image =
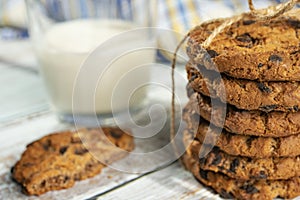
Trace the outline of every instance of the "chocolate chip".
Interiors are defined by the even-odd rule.
[[[206,160],[206,159],[202,157],[202,158],[199,159],[199,163],[201,164],[205,164]]]
[[[10,172],[13,173],[14,171],[14,167],[15,166],[11,167]]]
[[[46,142],[42,144],[45,151],[48,151],[50,146],[51,146],[51,140],[47,139],[49,140],[46,140]]]
[[[243,186],[240,188],[246,191],[246,193],[251,194],[257,193],[260,191],[252,185],[246,185],[244,186]]]
[[[235,173],[236,169],[239,165],[240,162],[239,159],[235,158],[237,159],[234,159],[232,163],[230,165],[230,169],[229,170],[234,173]]]
[[[266,175],[264,171],[260,171],[259,174],[251,176],[249,177],[252,179],[257,179],[255,180],[260,179],[267,179],[268,175],[267,177],[267,173]]]
[[[211,164],[213,165],[217,165],[221,162],[222,158],[223,157],[219,154],[216,154],[214,159],[213,160]]]
[[[226,192],[227,191],[222,188],[220,194],[222,198],[229,199],[234,199],[234,195],[233,197],[232,193],[228,192],[230,193]]]
[[[214,154],[214,158],[212,162],[211,161],[211,165],[217,165],[221,162],[222,158],[221,154],[220,153],[220,148],[216,146],[211,150],[211,154]]]
[[[247,144],[248,148],[251,148],[252,142],[254,139],[253,137],[249,137],[246,141],[246,146]]]
[[[22,166],[24,167],[28,167],[33,166],[33,163],[25,162],[27,163],[23,163]]]
[[[296,106],[293,106],[293,110],[296,112],[300,111],[299,110],[299,109],[298,105],[294,105]]]
[[[212,152],[215,154],[219,154],[220,150],[220,148],[216,146],[212,149]]]
[[[69,176],[65,176],[64,179],[64,183],[66,183],[69,179],[70,181],[70,177]]]
[[[297,20],[289,19],[288,22],[289,25],[296,29],[300,29],[300,24],[299,20]]]
[[[243,25],[250,25],[256,22],[257,21],[251,20],[245,20],[244,22],[243,20]]]
[[[75,149],[75,152],[73,152],[77,155],[82,155],[88,152],[88,150],[84,148],[78,148],[80,149]]]
[[[244,43],[252,43],[253,42],[253,38],[249,35],[251,34],[246,33],[241,35],[240,35],[236,37],[236,41],[237,40]]]
[[[260,63],[258,64],[258,68],[260,68],[264,65],[261,63]]]
[[[35,144],[37,142],[32,142],[26,145],[27,148]]]
[[[85,165],[85,170],[87,171],[91,171],[94,166],[92,163],[89,163]]]
[[[118,139],[122,137],[123,133],[123,132],[116,130],[110,130],[110,135],[115,138]]]
[[[267,178],[267,174],[263,171],[260,171],[258,177],[258,178],[262,179],[266,179]]]
[[[67,151],[68,147],[69,146],[64,146],[60,148],[59,151],[62,156],[66,151]]]
[[[282,60],[283,59],[279,56],[274,54],[269,57],[269,61],[274,62],[281,62]]]
[[[200,168],[200,172],[199,173],[201,177],[202,178],[206,180],[208,180],[208,175],[207,177],[208,173],[208,172],[201,169]]]
[[[41,188],[42,186],[42,188],[46,186],[46,180],[43,180],[40,185]]]
[[[218,53],[216,51],[212,50],[207,50],[207,52],[210,56],[212,58],[216,57],[217,55],[218,57]]]
[[[267,105],[263,106],[260,106],[260,109],[265,112],[269,112],[272,111],[278,107],[277,105]]]
[[[189,79],[189,81],[190,83],[194,81],[198,76],[199,75],[193,74]]]
[[[259,82],[261,83],[257,83],[258,88],[263,92],[266,93],[270,93],[273,91],[263,83]]]

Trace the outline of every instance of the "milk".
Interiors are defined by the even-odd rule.
[[[72,97],[75,84],[75,80],[81,65],[93,50],[108,39],[122,32],[135,28],[134,24],[116,20],[82,19],[66,22],[55,25],[47,31],[42,39],[35,45],[42,73],[49,96],[54,107],[57,112],[65,114],[72,114]],[[98,69],[104,70],[96,86],[88,84],[88,77],[94,75],[95,71],[91,70],[82,72],[87,79],[86,83],[76,84],[76,90],[83,94],[78,96],[84,97],[87,92],[91,92],[95,93],[95,105],[91,106],[89,101],[84,98],[78,100],[76,106],[76,114],[90,114],[96,112],[97,114],[106,113],[111,113],[113,108],[114,111],[121,111],[128,108],[128,96],[132,95],[132,89],[142,82],[148,82],[151,74],[145,71],[142,73],[132,70],[137,66],[147,63],[154,62],[155,50],[140,50],[123,56],[112,63],[109,67],[100,65],[110,55],[116,57],[121,55],[115,55],[115,48],[119,49],[126,48],[136,42],[140,42],[149,43],[147,36],[140,34],[135,34],[129,40],[116,43],[112,42],[109,48],[102,49],[103,53],[96,57],[92,57],[86,64],[91,63],[99,63]],[[133,106],[137,106],[146,96],[146,90],[140,92],[134,97],[138,99]],[[130,74],[130,78],[124,78],[125,74]],[[117,84],[120,79],[124,80],[119,85]],[[113,95],[112,91],[116,92]]]

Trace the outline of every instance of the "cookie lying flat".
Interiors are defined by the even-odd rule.
[[[284,137],[293,135],[300,134],[300,112],[280,112],[272,111],[274,112],[265,113],[261,111],[253,111],[239,110],[232,106],[228,105],[225,112],[224,108],[224,104],[220,103],[215,99],[214,109],[212,107],[210,98],[202,95],[198,93],[191,93],[188,108],[189,106],[194,113],[194,111],[201,115],[201,117],[212,123],[216,126],[221,127],[232,133],[247,135],[269,137]],[[213,110],[214,110],[214,116],[211,118],[211,114]],[[226,116],[225,121],[220,117]]]
[[[300,177],[295,177],[288,180],[278,180],[274,181],[266,180],[252,180],[242,181],[233,179],[223,174],[210,171],[206,171],[200,168],[199,163],[190,155],[186,154],[181,158],[185,166],[196,178],[198,180],[205,185],[211,187],[225,199],[236,199],[267,200],[271,200],[277,197],[291,199],[300,195]]]
[[[76,132],[67,131],[48,135],[28,145],[20,160],[15,165],[12,169],[12,176],[14,180],[20,184],[23,188],[24,193],[31,195],[39,195],[52,190],[58,190],[71,187],[74,185],[75,181],[89,178],[98,174],[105,165],[100,162],[98,158],[99,154],[101,157],[101,161],[105,161],[105,163],[113,162],[126,156],[126,152],[119,154],[118,147],[130,152],[134,147],[133,138],[127,134],[116,128],[103,128],[103,133],[100,129],[84,130],[80,130]],[[93,155],[85,147],[86,144],[93,144]],[[85,141],[83,145],[82,141],[82,137]],[[93,156],[96,154],[97,154],[97,158]]]
[[[222,78],[216,77],[214,72],[207,72],[203,67],[200,72],[189,62],[186,67],[188,73],[189,85],[196,91],[213,98],[220,98],[222,102],[228,103],[235,106],[240,109],[251,110],[260,110],[266,112],[274,111],[297,112],[300,107],[300,82],[260,82],[237,79],[233,79],[222,74]],[[221,89],[223,84],[225,91]],[[205,77],[200,74],[205,74]]]
[[[230,133],[224,130],[221,133],[220,129],[212,125],[209,128],[209,123],[203,119],[199,119],[199,115],[195,113],[196,114],[191,115],[189,110],[188,112],[184,111],[185,112],[183,117],[186,122],[188,126],[188,130],[184,130],[191,134],[195,137],[202,143],[214,145],[218,147],[223,151],[231,155],[261,158],[278,157],[294,157],[300,155],[299,143],[300,145],[300,134],[284,137],[277,138],[267,137],[247,136]]]
[[[213,147],[211,151],[203,158],[199,160],[201,168],[206,170],[223,173],[232,178],[237,179],[243,180],[256,179],[279,180],[283,179],[284,180],[289,179],[296,176],[300,176],[300,156],[296,157],[265,158],[253,158],[238,156],[232,156],[223,152],[217,147]],[[187,152],[191,154],[195,159],[199,159],[199,153],[201,146],[202,148],[201,142],[194,140],[188,148]],[[210,148],[206,146],[203,146],[205,148]]]
[[[266,21],[254,21],[250,16],[246,16],[242,20],[235,22],[232,26],[216,36],[207,49],[207,53],[204,57],[210,55],[220,72],[225,73],[232,77],[252,80],[269,81],[300,81],[300,48],[299,44],[300,26],[300,22],[299,17],[290,17],[284,16]],[[189,56],[194,63],[204,64],[207,69],[214,70],[209,59],[203,59],[203,50],[200,48],[200,44],[205,41],[215,28],[222,24],[225,20],[218,20],[212,22],[204,23],[193,30],[190,34],[187,51]]]

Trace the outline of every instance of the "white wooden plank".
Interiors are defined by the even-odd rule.
[[[24,151],[25,145],[47,134],[58,130],[62,130],[70,127],[70,124],[64,124],[58,121],[58,120],[54,114],[49,113],[49,114],[44,115],[33,118],[26,119],[15,124],[5,127],[0,128],[0,140],[1,144],[0,149],[0,158],[8,154],[11,154],[11,148],[17,148]]]
[[[42,82],[38,74],[29,72],[25,70],[20,69],[5,65],[0,63],[0,84],[1,88],[0,93],[0,126],[12,120],[32,114],[49,110],[49,107],[46,96],[43,86]]]
[[[112,200],[116,199],[121,200],[137,200],[144,199],[146,200],[159,199],[212,199],[221,200],[220,196],[214,194],[205,188],[195,180],[193,176],[188,172],[177,162],[166,168],[142,177],[126,185],[105,194],[99,197],[98,200]]]

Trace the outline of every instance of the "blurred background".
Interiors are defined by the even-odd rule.
[[[0,123],[10,122],[18,117],[34,115],[43,112],[49,112],[49,104],[38,71],[38,66],[30,40],[30,34],[28,30],[26,11],[25,0],[0,0],[0,83],[1,87],[0,92]],[[247,0],[157,0],[157,6],[158,10],[157,15],[157,22],[155,26],[162,28],[170,29],[184,35],[190,29],[203,21],[219,17],[226,17],[240,13],[248,10]],[[89,9],[93,7],[94,0],[43,0],[50,17],[56,20],[65,20],[69,17],[81,17],[85,16],[89,13]],[[254,3],[256,8],[265,7],[282,1],[277,0],[256,0]],[[158,52],[157,59],[163,62],[170,62],[170,57]],[[172,44],[165,42],[165,40],[158,40],[158,45],[163,47],[167,45],[176,45],[180,38],[177,37],[177,41]],[[62,12],[65,8],[79,10],[81,12],[70,12],[70,16],[62,15]],[[131,0],[118,0],[120,4],[127,2]]]

